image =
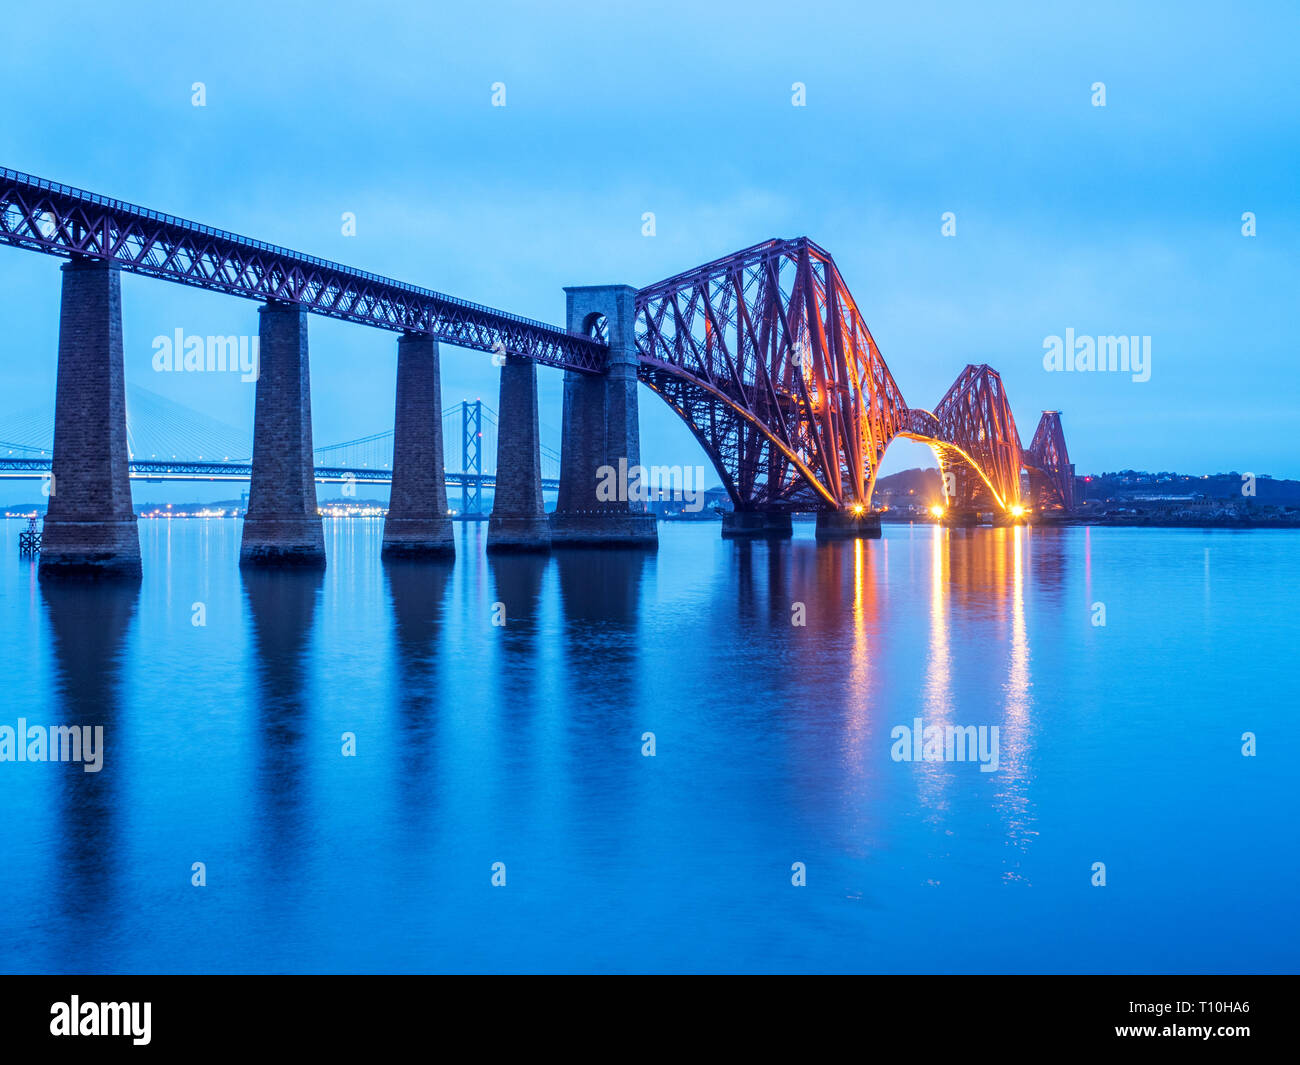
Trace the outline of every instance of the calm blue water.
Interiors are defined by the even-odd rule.
[[[1297,610],[1300,534],[1098,529],[951,531],[887,525],[883,541],[817,547],[808,525],[775,546],[721,542],[717,527],[662,524],[658,555],[568,552],[541,559],[486,560],[480,526],[461,526],[455,566],[382,566],[379,521],[326,522],[329,568],[323,576],[240,574],[236,521],[142,522],[145,581],[134,591],[42,585],[16,552],[20,521],[0,522],[0,656],[6,665],[1,724],[104,724],[108,751],[99,775],[68,764],[0,763],[0,971],[263,971],[1294,971],[1297,966]],[[1000,769],[985,775],[975,763],[893,762],[890,728],[922,722],[1000,726]],[[1241,756],[1242,732],[1257,733],[1258,757]],[[206,862],[207,887],[190,886],[193,862]],[[342,757],[342,733],[356,733],[357,757]],[[792,862],[806,863],[807,887],[792,886]],[[506,887],[490,885],[492,863],[506,863]],[[656,733],[657,756],[641,756],[643,732]],[[1095,861],[1106,863],[1106,887],[1091,886]],[[806,626],[792,626],[793,603],[805,603]],[[1092,625],[1094,602],[1105,603],[1106,627]],[[205,604],[206,627],[192,625],[193,603]]]

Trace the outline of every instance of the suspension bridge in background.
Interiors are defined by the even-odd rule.
[[[249,481],[252,470],[252,434],[139,386],[127,386],[126,415],[130,478],[147,482],[204,482]],[[461,515],[484,514],[483,491],[495,489],[499,425],[497,412],[479,400],[463,401],[442,410],[445,478],[449,489],[459,489]],[[51,475],[54,429],[53,411],[46,407],[0,417],[0,480],[46,480]],[[393,477],[394,429],[314,448],[316,482],[325,484],[388,485]],[[558,489],[560,453],[544,442],[540,446],[543,489]],[[557,440],[560,431],[541,425],[543,435]]]

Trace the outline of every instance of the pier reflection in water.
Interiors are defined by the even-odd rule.
[[[136,758],[117,709],[123,701],[122,658],[138,603],[139,589],[133,584],[98,583],[89,587],[49,580],[39,585],[41,601],[48,624],[50,665],[53,679],[53,699],[60,709],[57,719],[48,718],[35,707],[22,707],[31,724],[68,726],[103,730],[102,760],[117,767],[118,772],[86,772],[80,766],[60,765],[45,783],[49,790],[42,799],[51,803],[54,845],[45,851],[44,880],[52,892],[54,918],[51,927],[58,949],[74,959],[94,959],[101,944],[86,941],[85,930],[111,921],[124,903],[121,864],[126,858],[129,791],[126,783]],[[10,817],[17,811],[4,807]]]
[[[7,723],[103,724],[107,759],[99,775],[68,765],[0,763],[0,969],[192,971],[711,969],[962,971],[1282,968],[1292,963],[1297,928],[1286,888],[1300,872],[1281,762],[1241,758],[1238,736],[1249,728],[1278,750],[1297,741],[1291,673],[1264,667],[1285,660],[1297,633],[1287,598],[1300,573],[1298,537],[1102,529],[953,529],[887,524],[882,541],[816,544],[803,526],[789,542],[721,541],[714,525],[663,525],[658,553],[558,551],[549,556],[486,558],[478,526],[460,525],[455,563],[380,563],[380,522],[328,522],[325,574],[240,573],[235,522],[146,522],[140,587],[43,585],[18,557],[12,521],[0,581],[0,648],[9,667]],[[922,724],[999,728],[998,771],[973,763],[893,761],[891,729]],[[1123,890],[1091,888],[1090,867],[1103,859]],[[491,887],[492,863],[505,863],[507,887]],[[207,887],[192,887],[193,863],[206,863]],[[793,863],[805,863],[807,887],[791,885]],[[1107,625],[1093,625],[1095,602],[1105,602]]]

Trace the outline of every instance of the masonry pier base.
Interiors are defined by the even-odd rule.
[[[239,565],[308,568],[323,568],[326,561],[322,520],[317,507],[312,433],[306,312],[296,305],[272,301],[259,309],[260,364],[256,390],[253,455],[248,508],[243,526]]]
[[[792,515],[788,512],[730,511],[722,515],[722,539],[787,539],[793,537]]]
[[[501,370],[499,407],[497,469],[493,506],[488,526],[486,548],[487,552],[545,552],[551,547],[551,534],[542,494],[536,364],[531,360],[508,356]]]
[[[557,508],[549,521],[553,546],[657,548],[657,519],[647,512],[632,484],[622,482],[644,474],[640,467],[637,364],[638,358],[635,342],[635,290],[629,286],[566,287],[568,329],[607,339],[610,360],[603,374],[586,374],[570,370],[565,375],[560,483]]]
[[[431,337],[408,333],[399,338],[398,349],[392,485],[388,510],[384,526],[381,557],[385,559],[454,558],[455,547],[445,485],[439,355],[437,344]]]
[[[131,498],[125,404],[120,272],[106,261],[76,257],[63,266],[52,475],[48,483],[48,502],[41,539],[39,576],[137,580],[142,576],[139,532]]]
[[[880,539],[882,535],[880,518],[877,513],[865,509],[860,512],[850,509],[818,511],[816,517],[815,537],[819,541],[826,541],[864,538],[869,539]]]

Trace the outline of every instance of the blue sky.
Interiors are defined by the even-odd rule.
[[[909,403],[932,407],[966,362],[988,362],[1001,371],[1026,445],[1042,408],[1060,408],[1079,472],[1135,467],[1200,473],[1234,469],[1300,478],[1294,339],[1287,332],[1296,306],[1300,98],[1294,60],[1300,21],[1295,5],[1044,5],[676,4],[373,4],[65,5],[7,50],[0,72],[0,164],[559,324],[565,284],[648,283],[769,237],[808,235],[832,252]],[[128,380],[238,426],[252,426],[253,388],[230,378],[152,372],[153,336],[256,331],[256,303],[128,276],[123,281]],[[380,330],[311,319],[314,438],[322,445],[391,427],[396,340]],[[6,314],[0,416],[53,402],[60,260],[0,247]],[[1070,328],[1080,335],[1151,335],[1151,379],[1044,372],[1043,339]],[[704,463],[686,428],[642,389],[643,457],[658,463]],[[444,402],[481,396],[495,406],[496,376],[486,355],[443,347]],[[560,424],[560,373],[542,370],[542,421]],[[900,442],[884,471],[932,462],[921,446]],[[491,107],[492,83],[506,83],[507,107]],[[793,82],[806,83],[807,107],[791,106]],[[1241,236],[1244,211],[1256,213],[1258,236]],[[356,213],[357,236],[341,235],[342,212]],[[206,83],[206,107],[191,106],[193,82]],[[945,211],[956,213],[957,236],[940,235]],[[657,235],[641,236],[644,211],[656,213]],[[1091,106],[1095,81],[1106,83],[1106,107]]]

